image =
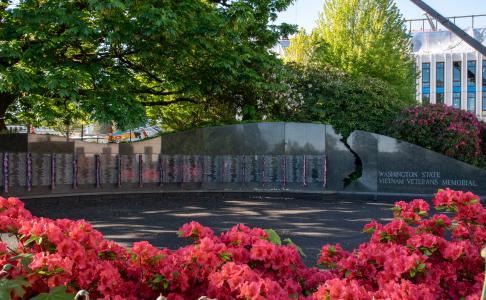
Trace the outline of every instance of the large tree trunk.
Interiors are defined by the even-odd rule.
[[[5,114],[10,105],[15,101],[15,97],[13,94],[7,93],[0,93],[0,131],[6,130],[5,118]]]

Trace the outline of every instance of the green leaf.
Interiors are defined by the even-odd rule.
[[[116,254],[112,251],[102,251],[98,253],[98,258],[108,260],[116,260]]]
[[[413,277],[411,278],[415,277],[416,273],[417,273],[416,269],[411,269],[410,272],[410,277]]]
[[[373,227],[370,227],[366,229],[363,229],[363,233],[371,234],[375,232],[377,230]]]
[[[219,252],[219,257],[224,261],[228,262],[232,260],[232,256],[231,253],[227,252],[221,252],[220,254]]]
[[[276,245],[281,245],[282,243],[280,236],[272,229],[265,229],[265,231],[268,235],[268,240],[272,243]]]
[[[302,248],[293,242],[290,238],[287,238],[282,241],[288,245],[291,245],[295,247],[301,256],[302,257],[306,257],[306,256]]]
[[[153,283],[151,284],[157,285],[162,284],[163,289],[167,289],[169,287],[169,283],[167,279],[163,275],[157,274],[156,276],[155,274],[151,282]]]
[[[11,260],[15,260],[20,259],[20,262],[22,266],[26,269],[28,269],[29,264],[32,262],[33,258],[33,254],[29,253],[21,253],[11,258]]]
[[[153,280],[151,281],[154,283],[159,283],[165,280],[166,280],[164,276],[162,275],[155,275]]]
[[[57,286],[52,289],[49,293],[42,293],[30,299],[33,300],[71,300],[73,299],[75,295],[67,293],[66,290],[67,288],[64,286]]]
[[[153,265],[154,265],[160,262],[161,259],[164,258],[164,255],[160,254],[161,255],[157,255],[151,258],[150,261]]]
[[[45,276],[49,276],[54,274],[58,274],[64,272],[64,269],[62,268],[57,268],[51,271],[42,270],[42,269],[36,271],[37,274]]]
[[[425,270],[426,266],[424,263],[422,263],[417,266],[417,271],[421,272]]]
[[[24,244],[26,245],[26,246],[32,243],[32,242],[36,242],[37,244],[41,244],[37,241],[41,240],[42,242],[42,238],[40,237],[38,237],[34,235],[33,235],[28,239],[27,240]]]
[[[21,298],[24,296],[25,292],[24,287],[27,287],[31,285],[22,277],[18,277],[14,279],[0,279],[0,299],[5,300],[10,300],[11,298],[11,292],[12,292],[17,296]]]
[[[8,271],[14,267],[10,264],[5,264],[2,269],[2,271]]]

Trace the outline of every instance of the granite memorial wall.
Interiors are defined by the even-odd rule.
[[[348,191],[355,191],[380,194],[423,195],[435,194],[439,188],[448,188],[459,190],[471,191],[479,195],[486,195],[486,171],[427,149],[389,137],[356,130],[348,139],[348,143],[361,159],[363,163],[363,174],[359,179],[348,187]]]
[[[48,141],[39,144],[39,137],[24,137],[25,142],[16,148],[11,145],[5,151],[0,147],[0,187],[3,195],[15,196],[109,192],[158,191],[192,190],[203,191],[281,191],[322,193],[330,192],[366,195],[431,195],[439,188],[449,188],[468,190],[486,196],[486,172],[482,170],[423,148],[380,135],[357,131],[348,138],[347,143],[329,125],[276,122],[235,125],[198,129],[166,135],[147,141],[125,144],[100,145],[78,142],[65,142],[55,140],[57,152],[48,154]],[[346,186],[344,181],[359,169],[358,162],[363,166],[361,176]],[[39,152],[30,142],[31,138],[41,146]]]
[[[326,154],[326,131],[333,129],[325,125],[289,123],[261,123],[257,124],[237,125],[199,129],[178,133],[165,135],[152,140],[127,144],[98,145],[80,142],[66,142],[65,146],[59,138],[45,138],[38,152],[32,141],[39,142],[40,137],[28,135],[15,139],[24,141],[15,147],[10,146],[6,151],[0,149],[0,162],[2,166],[0,177],[2,195],[31,195],[103,192],[120,192],[160,190],[202,190],[271,191],[302,190],[318,192],[327,190],[327,172],[339,172],[341,168],[328,170]],[[50,142],[55,143],[55,149],[64,149],[54,153],[46,153]]]

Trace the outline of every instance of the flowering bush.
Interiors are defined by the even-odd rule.
[[[479,202],[479,198],[470,192],[460,192],[447,189],[439,191],[433,201],[436,210],[443,210],[452,214],[452,217],[440,213],[428,218],[429,204],[421,199],[406,203],[401,201],[396,203],[393,209],[394,219],[384,226],[374,221],[364,226],[364,231],[371,234],[370,241],[361,245],[352,252],[346,252],[339,246],[325,246],[322,250],[319,262],[337,274],[336,279],[327,282],[321,286],[316,294],[320,300],[328,296],[339,299],[354,295],[354,299],[428,299],[479,299],[481,292],[484,274],[484,261],[479,254],[486,241],[486,211]]]
[[[482,133],[484,125],[480,123],[474,114],[465,111],[441,104],[430,104],[422,106],[416,107],[403,111],[398,118],[394,121],[389,133],[392,136],[443,154],[456,159],[479,166],[484,166],[482,157],[486,152],[482,152]]]
[[[339,245],[327,245],[323,247],[317,262],[321,268],[308,268],[302,263],[299,253],[300,249],[289,240],[282,241],[274,231],[248,227],[241,224],[218,236],[210,229],[196,222],[187,223],[179,230],[179,236],[194,241],[191,245],[176,250],[158,249],[146,242],[138,242],[128,249],[107,240],[86,221],[54,220],[32,216],[17,198],[0,199],[0,232],[16,236],[19,245],[14,249],[0,241],[0,299],[71,299],[78,290],[86,290],[94,299],[155,299],[161,294],[169,299],[196,299],[203,295],[218,299],[376,299],[479,299],[484,277],[484,261],[479,254],[486,240],[486,211],[475,194],[448,190],[439,191],[433,201],[434,207],[447,213],[428,216],[429,204],[423,200],[415,200],[409,203],[398,201],[393,209],[394,219],[384,226],[372,220],[363,230],[371,234],[371,239],[351,252],[346,251]],[[49,293],[57,297],[46,298]]]

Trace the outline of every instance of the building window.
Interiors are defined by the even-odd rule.
[[[482,99],[482,108],[483,112],[486,112],[486,90],[483,90]]]
[[[423,63],[422,66],[422,86],[425,87],[430,87],[430,63]]]
[[[437,62],[436,69],[436,78],[437,82],[436,83],[437,87],[444,87],[444,62]]]
[[[454,62],[453,65],[453,87],[461,87],[461,62]]]
[[[467,109],[470,113],[471,112],[475,113],[476,103],[476,61],[468,61],[467,66]]]
[[[430,63],[423,63],[422,66],[422,103],[429,103],[430,101]]]
[[[483,60],[482,65],[482,110],[485,111],[486,111],[486,60]]]
[[[437,62],[436,65],[436,103],[440,103],[443,104],[444,102],[444,78],[445,74],[444,71],[444,62]]]
[[[453,63],[453,107],[456,108],[461,108],[461,62],[457,61]]]
[[[482,87],[485,88],[486,86],[486,60],[483,60],[482,75]]]
[[[436,95],[436,103],[438,104],[442,104],[446,103],[444,101],[444,94],[442,91],[441,93],[437,92]]]
[[[460,110],[461,106],[461,93],[458,93],[454,92],[453,95],[453,107],[455,108],[459,108]]]
[[[467,110],[470,112],[475,113],[476,103],[476,93],[474,92],[468,92],[467,97]]]
[[[467,78],[468,84],[468,89],[471,87],[476,87],[476,61],[468,61]]]

